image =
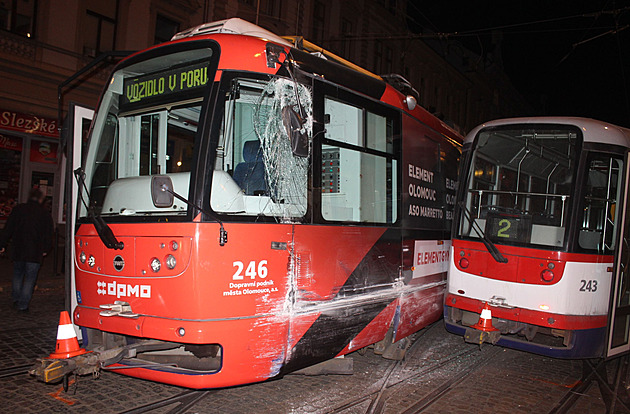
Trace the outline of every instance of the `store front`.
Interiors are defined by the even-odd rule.
[[[40,188],[46,196],[46,204],[49,208],[56,223],[59,216],[59,200],[60,194],[58,190],[61,181],[58,155],[59,147],[59,132],[57,126],[57,120],[26,114],[0,108],[0,228],[4,226],[9,215],[16,204],[26,201],[30,189],[34,187]]]

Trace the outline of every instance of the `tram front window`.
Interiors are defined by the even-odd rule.
[[[224,214],[254,216],[271,216],[281,220],[291,220],[304,216],[307,208],[307,197],[308,157],[294,155],[286,129],[286,108],[290,108],[297,112],[302,111],[304,132],[310,137],[312,125],[312,100],[310,90],[305,86],[284,78],[256,79],[235,78],[224,82],[225,99],[222,122],[213,174],[210,204],[214,211]]]
[[[465,193],[460,215],[458,232],[461,237],[481,238],[480,230],[494,243],[521,245],[532,244],[560,248],[565,245],[565,236],[573,188],[573,176],[576,164],[576,148],[580,134],[576,128],[558,126],[538,127],[523,125],[522,128],[494,128],[480,131],[472,148],[470,170],[464,183]]]
[[[97,214],[104,216],[186,215],[188,206],[177,201],[170,209],[158,208],[153,205],[150,189],[151,176],[158,174],[167,174],[171,177],[175,191],[187,198],[194,153],[193,149],[197,133],[205,90],[214,76],[207,71],[214,52],[210,48],[182,51],[143,61],[125,67],[115,72],[103,97],[93,125],[85,168],[85,182],[89,191],[89,202]],[[81,206],[80,215],[85,217],[87,212],[86,206]],[[87,202],[87,192],[82,191],[83,199]]]

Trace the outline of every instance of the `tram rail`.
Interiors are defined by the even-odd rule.
[[[4,378],[16,376],[28,373],[29,370],[32,366],[32,364],[27,364],[23,365],[18,365],[6,368],[4,368],[0,369],[0,378]]]

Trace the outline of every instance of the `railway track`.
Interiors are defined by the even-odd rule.
[[[372,414],[380,414],[384,412],[388,400],[410,381],[426,376],[440,369],[472,356],[480,350],[475,347],[467,347],[469,348],[452,353],[429,365],[413,373],[403,374],[405,360],[390,363],[381,377],[361,395],[320,411],[329,414],[342,413],[353,409],[369,401],[369,406],[365,412]],[[401,407],[402,413],[408,414],[421,412],[434,404],[446,395],[475,371],[481,368],[498,354],[501,348],[491,348],[480,358],[475,358],[474,361],[450,375],[448,379],[433,389],[421,399],[406,407]],[[173,405],[168,414],[184,413],[206,398],[223,390],[189,390],[167,398],[156,401],[119,413],[120,414],[139,414],[152,412]],[[412,358],[417,351],[416,345],[423,342],[420,339],[432,326],[420,332],[407,352],[407,358]]]
[[[393,382],[389,381],[395,371],[401,367],[401,361],[392,364],[379,382],[381,382],[379,389],[367,393],[350,401],[347,401],[324,412],[331,414],[343,412],[364,403],[365,401],[370,400],[370,404],[367,412],[371,414],[379,414],[384,412],[385,406],[389,398],[393,396],[398,389],[410,380],[414,380],[420,378],[448,365],[455,361],[473,354],[480,351],[476,348],[466,350],[454,353],[427,367],[413,374],[408,375]],[[487,353],[481,361],[476,361],[474,365],[466,367],[466,369],[459,371],[448,380],[432,391],[421,400],[418,401],[403,411],[406,414],[420,412],[440,399],[466,378],[473,372],[480,368],[492,359],[498,353],[500,349],[496,348]]]
[[[446,395],[458,385],[470,376],[474,372],[481,368],[489,362],[500,352],[501,348],[493,348],[484,356],[482,360],[477,362],[463,371],[457,373],[423,398],[412,405],[403,411],[402,414],[410,414],[422,412]]]
[[[0,369],[0,378],[4,378],[16,376],[28,373],[29,369],[32,368],[33,364],[28,364],[26,365],[21,365],[5,368]]]
[[[49,389],[56,390],[57,397],[65,397],[69,402],[62,406],[69,412],[79,412],[87,407],[100,407],[111,413],[167,413],[172,414],[190,412],[261,412],[272,413],[310,411],[321,413],[404,413],[431,412],[454,401],[461,402],[461,388],[473,386],[478,377],[487,377],[484,371],[488,369],[494,373],[497,368],[492,361],[513,362],[513,357],[499,356],[503,349],[485,345],[481,351],[477,347],[453,341],[451,337],[442,335],[441,326],[437,325],[420,332],[408,351],[406,360],[395,362],[384,360],[377,356],[355,356],[356,379],[329,377],[287,377],[277,381],[216,390],[187,390],[156,384],[148,387],[144,382],[136,383],[105,371],[99,380],[80,387],[78,394],[65,394],[58,385]],[[6,384],[22,381],[31,365],[16,365],[0,369],[0,376]],[[554,413],[571,412],[571,402],[562,398],[567,389],[555,393],[558,406]],[[131,394],[123,400],[116,400],[123,394],[110,396],[111,390],[127,390],[132,388],[141,394]],[[507,370],[523,384],[535,370],[520,373]],[[49,405],[51,395],[43,385],[36,385],[32,388],[37,392],[44,390],[42,397]],[[25,412],[41,412],[41,401],[34,400],[31,411],[27,411],[28,403],[24,403]],[[578,390],[577,386],[570,391],[571,395],[594,394],[583,388]],[[587,399],[578,401],[577,406],[597,407]],[[625,406],[619,401],[614,404],[621,413]],[[563,385],[563,381],[551,378],[552,384]],[[51,403],[59,406],[66,401],[53,396],[59,400]],[[12,398],[19,398],[20,394],[12,394]],[[538,374],[533,380],[540,382]],[[544,393],[544,388],[534,387]]]
[[[628,361],[629,357],[627,355],[617,359],[608,361],[602,359],[598,360],[583,360],[583,376],[558,402],[549,412],[549,414],[565,414],[574,412],[574,407],[580,398],[586,394],[590,388],[594,386],[598,387],[607,407],[607,412],[616,413],[630,413],[630,397],[627,392],[628,386]],[[609,367],[613,369],[611,373],[614,379],[611,383],[608,371]]]
[[[218,392],[218,390],[189,390],[173,396],[137,407],[132,409],[121,412],[118,414],[140,414],[150,412],[171,405],[178,404],[166,413],[168,414],[176,414],[183,413],[190,408],[209,395]]]

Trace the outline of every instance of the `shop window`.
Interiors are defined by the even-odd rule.
[[[377,40],[374,43],[373,66],[373,70],[377,73],[381,71],[381,68],[383,60],[383,45],[381,41]]]
[[[392,48],[388,47],[385,47],[385,53],[384,64],[383,73],[388,74],[393,72],[393,52]]]
[[[83,54],[89,57],[95,57],[101,53],[114,50],[115,44],[116,20],[112,17],[107,16],[87,9],[85,21],[83,37],[84,43],[83,50]]]
[[[0,228],[4,225],[14,206],[18,203],[19,197],[20,171],[21,171],[22,140],[17,137],[6,136],[0,135]]]
[[[265,11],[268,16],[275,17],[280,17],[280,1],[278,0],[267,0],[265,6]]]
[[[348,38],[353,35],[353,25],[351,20],[344,18],[342,18],[341,23],[341,45],[340,50],[342,57],[348,60],[352,60],[353,58],[352,52],[353,50],[352,40]]]
[[[180,23],[179,23],[160,14],[157,14],[156,21],[155,33],[154,42],[156,44],[163,43],[169,41],[174,35],[180,31]]]
[[[2,29],[29,38],[34,36],[36,10],[37,0],[0,0],[0,23]]]
[[[314,1],[313,24],[313,38],[315,42],[321,44],[323,40],[323,38],[325,31],[325,19],[326,21],[325,13],[326,11],[324,3],[320,1]]]

